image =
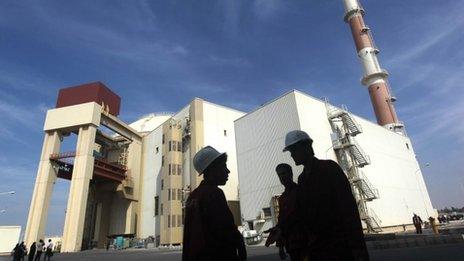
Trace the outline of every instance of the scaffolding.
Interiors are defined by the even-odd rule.
[[[325,101],[328,119],[332,129],[333,133],[331,134],[333,147],[339,163],[346,174],[351,186],[353,194],[356,200],[360,217],[369,233],[377,233],[382,231],[381,226],[381,222],[373,210],[367,207],[367,203],[379,198],[378,190],[371,184],[361,169],[370,164],[370,158],[356,141],[355,137],[363,132],[362,128],[354,119],[345,106],[339,108],[332,105],[327,100]]]

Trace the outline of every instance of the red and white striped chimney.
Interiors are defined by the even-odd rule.
[[[403,126],[399,121],[393,104],[396,99],[391,93],[388,82],[388,72],[380,67],[377,55],[379,51],[376,47],[369,28],[365,23],[363,17],[365,12],[357,0],[344,0],[345,12],[344,20],[350,25],[359,58],[364,70],[364,75],[361,82],[368,88],[372,104],[374,109],[378,124],[395,131],[403,133]]]

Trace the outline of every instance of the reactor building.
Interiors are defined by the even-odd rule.
[[[423,217],[436,216],[412,144],[394,109],[396,98],[392,95],[388,82],[388,73],[380,67],[377,55],[379,51],[375,45],[369,28],[362,20],[365,12],[357,0],[343,0],[345,5],[345,21],[350,25],[359,58],[365,73],[361,83],[367,87],[376,117],[377,124],[352,114],[347,108],[334,106],[327,100],[320,100],[299,91],[291,91],[247,113],[196,98],[176,113],[155,113],[144,116],[132,123],[126,123],[118,118],[122,99],[102,83],[97,82],[61,89],[58,95],[56,108],[48,110],[44,125],[44,139],[25,234],[26,245],[45,237],[45,228],[53,187],[57,178],[69,180],[70,186],[62,239],[62,252],[73,252],[96,247],[104,248],[108,237],[150,238],[158,245],[181,245],[182,241],[185,202],[190,192],[198,186],[202,177],[194,170],[192,160],[197,151],[208,145],[228,154],[229,180],[223,189],[237,225],[260,231],[274,225],[279,212],[278,199],[283,190],[273,169],[281,162],[293,165],[295,181],[301,169],[293,164],[289,154],[282,152],[286,133],[293,130],[305,130],[313,139],[316,156],[323,159],[331,159],[339,163],[349,179],[365,231],[375,233],[394,230],[410,223],[413,212]],[[61,144],[72,135],[77,136],[77,142],[73,151],[61,151]]]

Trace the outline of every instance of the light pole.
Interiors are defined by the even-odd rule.
[[[15,194],[15,191],[9,191],[5,192],[0,192],[0,195],[11,195]]]

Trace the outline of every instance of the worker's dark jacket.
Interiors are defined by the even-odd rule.
[[[301,217],[304,223],[304,228],[309,238],[309,243],[307,249],[310,260],[368,260],[369,258],[365,242],[359,214],[356,202],[353,196],[349,182],[343,171],[336,162],[329,160],[321,160],[314,158],[310,169],[305,167],[302,174],[298,177],[298,205]]]
[[[306,236],[301,229],[302,223],[300,218],[297,212],[297,204],[298,188],[297,184],[293,183],[286,187],[284,192],[279,198],[279,213],[278,222],[277,226],[281,229],[281,238],[277,242],[278,246],[282,245],[285,247],[288,253],[296,251],[305,247],[307,241]]]
[[[200,260],[202,261],[217,260],[239,260],[237,250],[240,245],[244,245],[243,239],[234,222],[232,214],[227,204],[223,191],[214,185],[209,185],[204,181],[192,192],[187,200],[186,205],[183,245],[183,250],[182,261]]]
[[[420,217],[418,216],[413,216],[413,224],[416,226],[418,226],[422,224],[423,223]]]

